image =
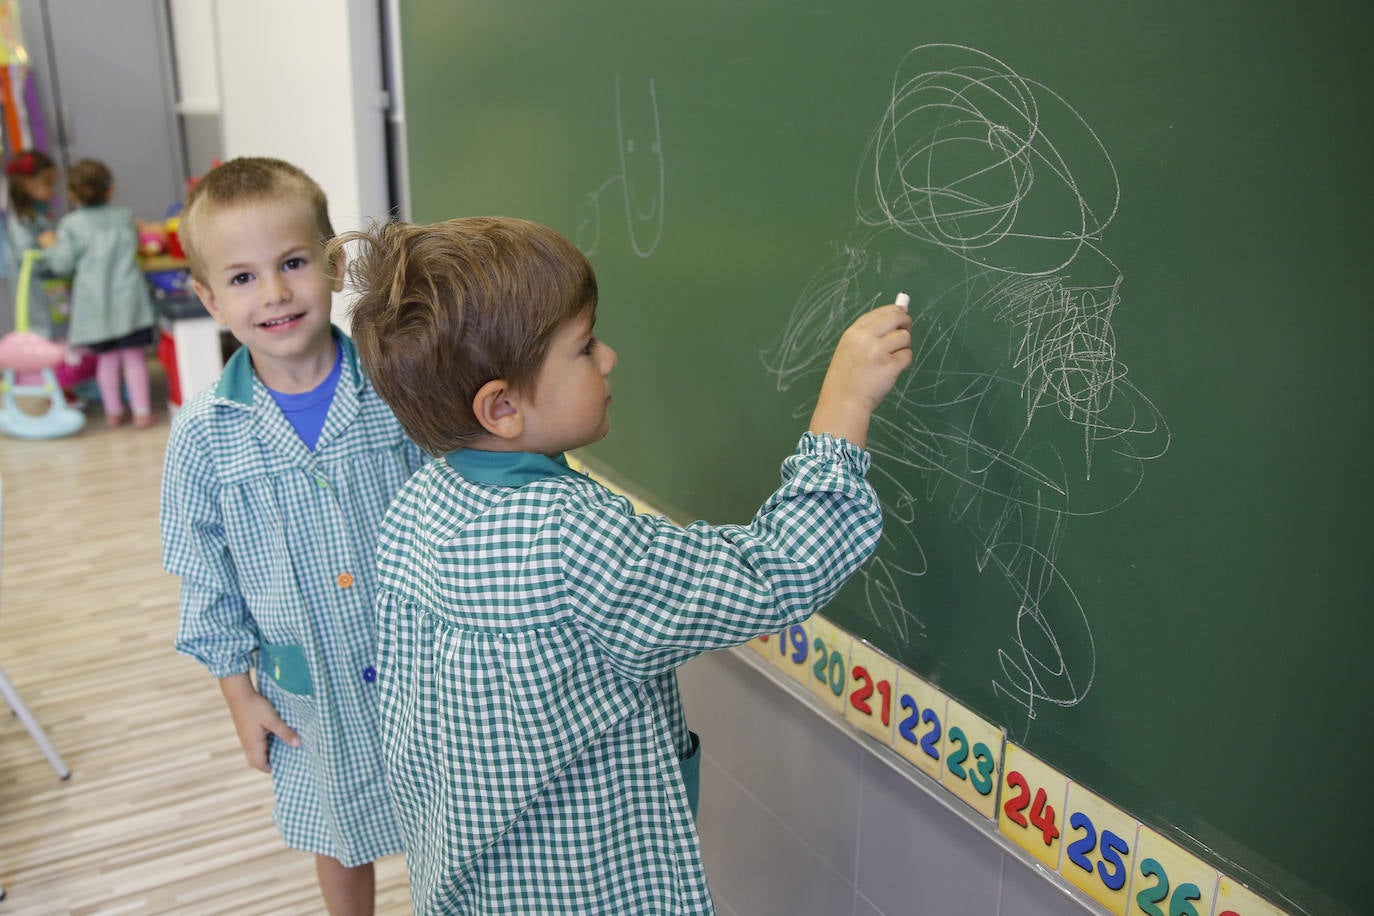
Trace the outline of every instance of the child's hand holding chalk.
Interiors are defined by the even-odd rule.
[[[907,309],[908,296],[899,293],[895,306],[883,306],[861,315],[844,333],[832,357],[809,427],[813,433],[826,433],[843,438],[860,447],[865,447],[871,415],[895,383],[897,376],[912,363],[911,334],[912,321]]]

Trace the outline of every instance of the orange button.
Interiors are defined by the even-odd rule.
[[[340,588],[345,589],[349,588],[354,584],[354,579],[350,573],[345,572],[339,574],[337,578],[337,583]]]

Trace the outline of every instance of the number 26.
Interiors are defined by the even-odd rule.
[[[1140,910],[1150,916],[1167,916],[1156,904],[1169,897],[1169,879],[1162,865],[1153,858],[1145,858],[1140,865],[1140,873],[1143,877],[1159,879],[1154,886],[1141,890],[1136,896],[1136,903]],[[1201,898],[1201,891],[1197,885],[1192,883],[1183,883],[1176,888],[1169,900],[1168,916],[1200,916],[1190,902]]]

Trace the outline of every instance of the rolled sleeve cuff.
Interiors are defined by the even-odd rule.
[[[868,451],[853,444],[841,437],[836,437],[828,433],[813,433],[808,431],[801,436],[797,448],[797,454],[828,460],[845,465],[857,475],[865,478],[871,466],[871,456]]]
[[[208,655],[196,647],[177,644],[175,647],[177,652],[192,658],[204,665],[212,677],[221,678],[247,673],[255,667],[254,654],[250,652],[246,654],[232,656]]]

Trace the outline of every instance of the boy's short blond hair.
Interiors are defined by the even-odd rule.
[[[358,294],[351,308],[351,333],[366,373],[412,439],[432,455],[448,454],[486,434],[473,411],[476,392],[492,379],[505,379],[516,391],[530,392],[554,334],[570,320],[596,310],[597,284],[590,262],[570,241],[548,227],[521,219],[474,216],[425,226],[394,222],[343,235],[329,245],[331,261],[343,246],[356,242],[348,260],[348,274]]]
[[[178,226],[178,234],[194,278],[202,283],[207,283],[206,269],[198,237],[203,225],[220,212],[253,203],[298,203],[314,222],[323,246],[335,235],[328,214],[327,198],[322,188],[301,169],[282,160],[264,157],[240,157],[223,163],[213,168],[196,182],[188,195]]]

